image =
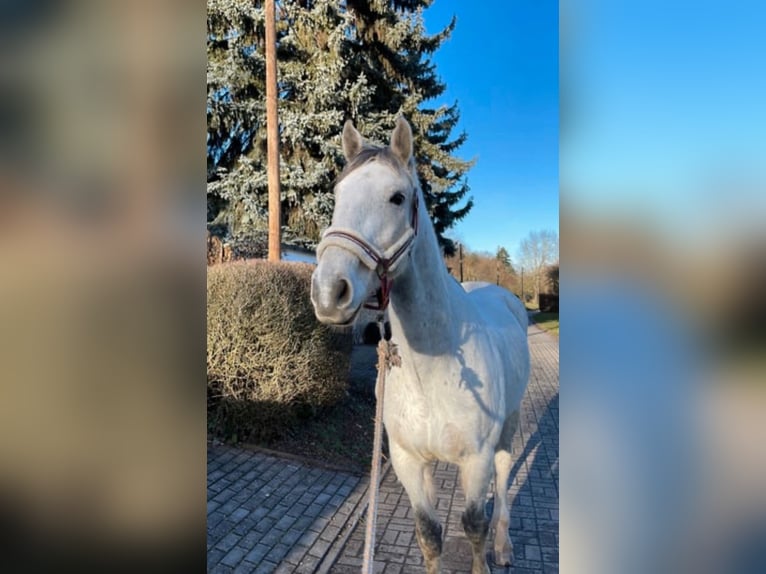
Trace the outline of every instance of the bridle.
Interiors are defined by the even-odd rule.
[[[352,229],[329,227],[323,235],[320,243],[317,248],[317,259],[319,259],[326,248],[333,245],[350,251],[360,259],[362,263],[375,272],[380,282],[380,289],[377,295],[377,304],[365,303],[364,308],[380,311],[385,311],[390,301],[390,295],[393,284],[392,274],[403,257],[408,251],[418,234],[418,213],[419,203],[417,187],[413,186],[413,196],[411,214],[410,227],[403,236],[387,249],[382,251],[374,246]]]

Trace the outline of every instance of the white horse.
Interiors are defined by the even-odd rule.
[[[392,340],[397,343],[402,366],[390,370],[387,375],[383,420],[388,436],[392,464],[413,505],[417,538],[429,574],[439,573],[443,533],[434,508],[432,476],[428,462],[438,460],[458,464],[467,504],[461,521],[472,548],[472,574],[487,574],[485,544],[490,525],[485,513],[485,498],[494,469],[494,562],[508,566],[512,560],[507,483],[512,465],[511,442],[518,425],[520,405],[529,377],[526,312],[520,301],[506,290],[488,283],[458,283],[449,275],[441,255],[433,225],[425,209],[413,158],[412,131],[405,119],[399,117],[388,147],[367,144],[349,120],[344,126],[342,144],[347,163],[335,186],[335,207],[331,224],[318,248],[318,265],[312,277],[311,297],[318,319],[327,324],[350,325],[366,302],[377,292],[385,307],[390,292],[390,317]]]

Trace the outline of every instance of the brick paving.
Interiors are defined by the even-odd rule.
[[[210,446],[208,458],[208,572],[359,573],[364,545],[364,512],[369,478],[347,472],[318,468],[310,464],[230,447]],[[529,386],[523,402],[520,427],[513,444],[514,463],[509,486],[511,509],[510,537],[514,545],[514,565],[510,568],[492,568],[493,574],[504,572],[523,574],[558,572],[558,492],[558,429],[559,355],[558,340],[530,324],[529,339],[532,366]],[[386,467],[383,475],[378,515],[375,573],[423,573],[422,556],[414,536],[414,522],[409,502],[391,467]],[[455,465],[440,463],[433,465],[436,490],[436,508],[444,528],[443,573],[448,574],[470,572],[470,548],[461,528],[464,500]],[[491,514],[492,500],[488,492],[487,511]]]
[[[207,475],[208,492],[207,513],[207,555],[208,573],[253,573],[311,573],[326,570],[334,557],[330,550],[343,528],[352,524],[364,508],[368,479],[352,473],[315,467],[308,464],[259,452],[220,445],[209,445]]]

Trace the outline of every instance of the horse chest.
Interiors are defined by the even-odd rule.
[[[403,448],[428,460],[442,460],[456,463],[463,457],[474,453],[481,449],[484,441],[491,433],[492,421],[482,416],[480,411],[465,408],[471,394],[457,385],[448,383],[425,386],[418,384],[415,374],[404,371],[395,375],[387,385],[384,409],[384,421],[389,438]]]

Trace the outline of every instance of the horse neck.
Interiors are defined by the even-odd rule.
[[[414,350],[432,355],[435,350],[450,347],[456,330],[453,318],[454,292],[455,283],[445,266],[432,223],[425,209],[419,209],[419,231],[411,252],[411,260],[402,274],[395,279],[391,300],[389,315],[392,327],[392,334],[397,338],[403,337]],[[419,205],[425,205],[421,196]]]

